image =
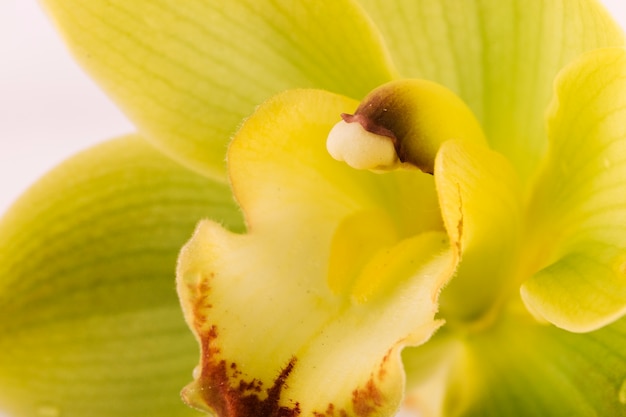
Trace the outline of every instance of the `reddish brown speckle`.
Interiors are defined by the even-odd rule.
[[[206,311],[212,307],[208,300],[209,285],[206,279],[201,279],[199,284],[195,285],[189,285],[189,294],[191,294],[191,299],[194,321],[194,328],[199,332],[201,332],[207,322]]]
[[[383,358],[379,367],[378,374],[378,379],[381,383],[384,380],[387,374],[387,362],[390,360],[393,349],[390,349],[385,355]]]
[[[325,412],[321,413],[322,412],[313,412],[314,417],[335,417],[337,416],[336,411],[334,404],[330,403],[332,404],[329,404]],[[340,411],[341,414],[344,411]]]
[[[214,325],[211,332],[202,338],[202,371],[198,382],[201,388],[203,402],[217,413],[218,417],[297,417],[300,413],[299,403],[295,403],[289,407],[281,406],[281,393],[296,363],[296,359],[292,358],[286,366],[282,369],[271,387],[264,391],[262,381],[257,379],[245,380],[235,363],[228,364],[225,360],[216,359],[220,349],[210,345],[219,337]]]
[[[244,379],[243,373],[235,362],[229,362],[221,357],[222,353],[218,343],[219,333],[215,324],[208,327],[207,310],[212,307],[208,300],[210,287],[206,279],[195,287],[190,288],[191,299],[194,316],[194,327],[200,341],[201,351],[201,373],[196,383],[199,389],[202,402],[220,417],[296,417],[301,415],[300,403],[294,402],[288,406],[281,405],[281,395],[288,379],[296,364],[296,358],[292,357],[286,365],[279,373],[272,386],[264,390],[262,381],[255,378],[248,380]]]
[[[374,380],[374,376],[372,376],[365,385],[364,387],[355,389],[352,393],[352,397],[351,401],[352,405],[352,412],[348,413],[345,409],[339,409],[332,403],[329,404],[324,412],[313,412],[313,417],[346,417],[354,415],[358,417],[369,417],[376,414],[377,409],[384,405],[384,397]]]
[[[352,394],[352,401],[354,412],[359,417],[368,417],[375,413],[376,409],[380,407],[383,403],[384,399],[382,394],[372,379],[370,379],[365,386],[365,387],[354,390]]]

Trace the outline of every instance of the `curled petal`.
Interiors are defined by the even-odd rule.
[[[448,319],[454,318],[465,322],[488,323],[498,311],[502,302],[507,301],[516,285],[515,272],[518,251],[520,243],[522,210],[521,187],[516,173],[508,160],[501,155],[479,144],[452,140],[442,144],[435,165],[435,178],[443,219],[451,239],[463,256],[456,276],[442,294],[442,315]]]
[[[550,109],[548,121],[550,148],[546,163],[537,180],[529,215],[531,226],[529,263],[536,273],[522,286],[522,295],[528,308],[538,316],[570,331],[590,331],[601,327],[626,314],[626,288],[624,284],[626,256],[626,123],[626,51],[622,48],[607,48],[588,53],[564,70],[557,80],[555,97]]]
[[[185,388],[183,396],[191,405],[223,417],[296,415],[332,415],[332,410],[351,416],[391,415],[398,406],[403,394],[404,375],[399,355],[403,346],[424,343],[440,324],[434,317],[436,306],[432,294],[444,272],[449,275],[453,257],[444,235],[436,232],[421,235],[418,242],[413,242],[410,254],[425,260],[388,277],[402,282],[373,301],[348,303],[333,295],[325,285],[324,272],[312,267],[301,267],[317,254],[303,253],[299,247],[288,249],[281,243],[268,241],[267,236],[237,236],[224,231],[211,222],[202,224],[181,257],[179,271],[179,289],[187,319],[200,342],[201,358],[194,382]],[[318,282],[309,282],[313,272]]]

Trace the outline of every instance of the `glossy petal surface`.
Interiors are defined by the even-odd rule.
[[[138,137],[126,137],[100,145],[67,161],[36,184],[13,206],[0,223],[0,386],[0,409],[18,416],[109,416],[132,417],[143,415],[172,417],[198,415],[182,403],[179,396],[180,387],[186,382],[196,359],[197,349],[182,316],[174,287],[174,272],[177,253],[200,218],[211,216],[240,231],[242,224],[227,187],[211,182],[164,157]]]

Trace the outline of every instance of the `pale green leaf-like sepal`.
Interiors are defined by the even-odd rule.
[[[392,77],[392,70],[379,35],[361,9],[351,0],[270,1],[266,0],[223,1],[187,0],[128,1],[124,0],[43,0],[44,4],[67,41],[77,59],[136,125],[144,137],[175,159],[207,175],[221,178],[225,175],[224,155],[228,142],[243,119],[253,112],[255,107],[274,94],[290,88],[320,88],[357,98]]]
[[[198,415],[181,401],[179,391],[189,376],[197,355],[196,345],[184,321],[174,287],[176,255],[200,218],[210,216],[239,231],[244,227],[227,188],[174,163],[138,137],[126,137],[108,142],[81,153],[52,171],[38,182],[11,208],[0,222],[0,375],[0,411],[21,417],[50,416],[79,417],[129,417],[146,416],[177,417]]]
[[[529,179],[539,163],[547,145],[544,122],[544,112],[551,99],[553,80],[562,67],[584,52],[602,47],[624,45],[624,35],[619,26],[596,0],[493,0],[471,1],[447,0],[359,0],[380,30],[401,76],[427,79],[438,82],[458,94],[474,112],[480,122],[492,148],[506,156],[513,163],[523,181]]]
[[[583,332],[597,329],[621,317],[626,311],[626,292],[624,284],[626,272],[626,122],[626,50],[622,48],[607,48],[588,53],[562,71],[556,83],[556,94],[548,117],[549,152],[544,166],[537,180],[529,211],[528,267],[535,269],[536,274],[522,285],[522,296],[529,310],[541,318],[570,331]]]
[[[584,417],[607,416],[620,416],[626,413],[626,322],[622,319],[600,330],[583,334],[572,333],[549,325],[540,324],[521,311],[509,311],[503,313],[493,327],[484,332],[468,334],[460,338],[442,328],[435,338],[422,346],[405,350],[404,355],[407,372],[414,377],[409,380],[408,401],[416,409],[428,411],[424,417],[442,416],[474,417],[579,416]]]

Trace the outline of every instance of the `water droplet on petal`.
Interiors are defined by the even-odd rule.
[[[618,398],[621,404],[626,404],[626,380],[624,381],[623,381],[620,387],[618,394]]]
[[[192,375],[193,379],[198,379],[201,375],[201,369],[200,364],[193,369]]]
[[[59,407],[52,404],[42,404],[38,406],[37,411],[37,416],[42,417],[60,417],[61,415],[61,411]]]

